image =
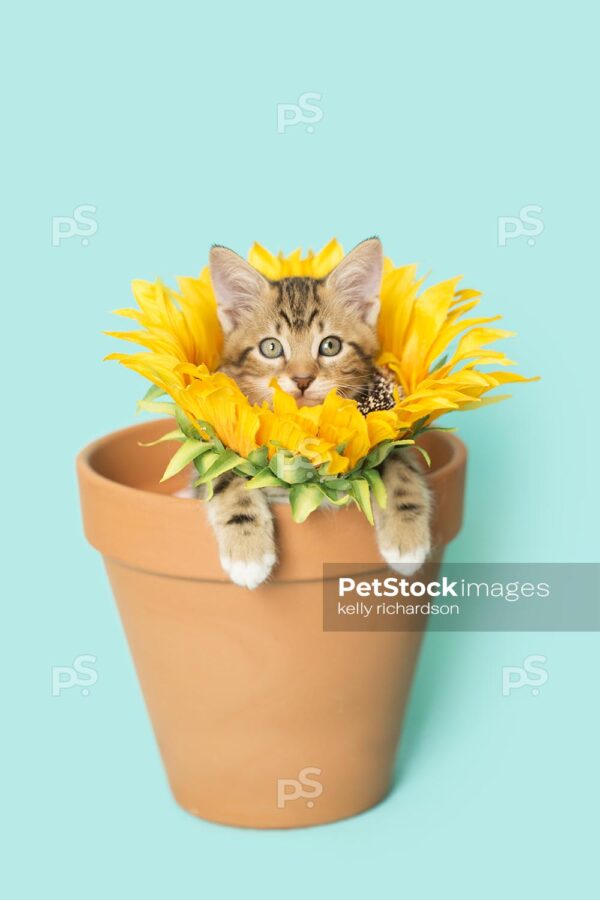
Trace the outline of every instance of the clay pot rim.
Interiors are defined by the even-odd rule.
[[[138,445],[154,440],[172,428],[170,420],[156,419],[113,432],[89,444],[76,458],[85,533],[89,541],[105,558],[119,561],[128,567],[171,577],[183,577],[201,581],[225,580],[219,560],[214,534],[206,515],[198,515],[202,507],[198,500],[174,496],[172,492],[188,483],[189,476],[184,470],[170,482],[158,484],[172,452],[166,442],[146,449]],[[272,509],[278,534],[279,561],[274,581],[290,581],[322,578],[324,564],[330,562],[357,562],[357,553],[362,556],[366,566],[381,565],[381,558],[371,527],[361,512],[351,505],[335,510],[324,508],[317,510],[301,525],[293,522],[289,503],[274,503]],[[426,472],[426,481],[433,497],[432,539],[434,547],[443,548],[457,535],[462,521],[462,492],[467,454],[466,448],[458,438],[440,430],[423,436],[423,443],[431,453],[434,468]],[[303,553],[294,552],[299,538],[305,548]],[[332,529],[332,513],[341,527]]]
[[[89,443],[77,454],[76,463],[78,474],[89,483],[94,483],[113,494],[115,498],[119,496],[143,495],[146,503],[151,503],[157,506],[175,501],[188,505],[197,503],[196,499],[178,497],[169,492],[162,493],[124,484],[98,472],[93,463],[93,458],[96,453],[109,443],[125,435],[133,436],[137,431],[139,441],[143,440],[146,431],[154,432],[159,422],[167,424],[169,420],[155,419],[138,424],[115,430]],[[467,455],[466,447],[462,440],[452,433],[441,431],[434,431],[435,441],[443,446],[449,454],[446,460],[439,466],[424,473],[429,484],[446,479],[451,473],[465,464]]]

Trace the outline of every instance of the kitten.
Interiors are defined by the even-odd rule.
[[[275,376],[281,387],[295,397],[299,405],[319,405],[333,387],[342,396],[362,400],[377,374],[373,361],[378,351],[376,329],[383,261],[382,245],[376,237],[358,244],[325,279],[291,277],[272,282],[264,278],[257,270],[231,250],[215,245],[210,252],[210,271],[225,339],[221,370],[234,379],[252,403],[271,398],[270,380]],[[214,495],[208,505],[209,518],[216,534],[222,566],[233,582],[253,589],[268,578],[277,558],[273,518],[265,492],[244,490],[244,481],[228,472],[215,482]],[[417,463],[392,455],[385,463],[381,473],[389,496],[386,510],[374,509],[378,545],[383,558],[396,570],[408,575],[417,570],[428,554],[430,499]]]

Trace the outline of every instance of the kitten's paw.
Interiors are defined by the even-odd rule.
[[[240,586],[252,589],[256,588],[268,578],[276,561],[276,557],[274,553],[267,553],[259,560],[233,560],[228,557],[221,556],[221,565],[230,577],[231,581]]]
[[[196,488],[191,484],[184,487],[173,493],[174,497],[186,499],[196,499],[198,496],[198,492]]]
[[[419,570],[425,561],[430,551],[430,546],[428,544],[413,549],[405,553],[401,553],[398,548],[391,547],[387,548],[381,547],[380,551],[384,559],[392,569],[400,574],[407,576],[411,576]]]

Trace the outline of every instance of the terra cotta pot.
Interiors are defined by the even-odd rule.
[[[82,450],[77,462],[84,527],[89,542],[102,553],[173,793],[178,803],[192,814],[220,823],[260,828],[296,827],[333,821],[362,812],[382,799],[389,790],[398,740],[422,636],[420,631],[336,632],[322,630],[322,563],[363,563],[366,571],[384,570],[371,527],[356,507],[316,511],[301,525],[292,522],[288,505],[275,505],[280,562],[271,581],[251,592],[228,581],[219,564],[216,543],[200,501],[171,496],[189,478],[186,473],[162,485],[158,482],[173,451],[172,443],[140,448],[172,427],[170,422],[154,421],[112,433]],[[438,560],[461,524],[466,454],[464,446],[453,434],[431,432],[422,440],[433,460],[427,479],[434,498],[433,536]]]

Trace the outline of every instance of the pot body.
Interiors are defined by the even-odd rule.
[[[141,448],[138,443],[152,441],[171,426],[166,422],[151,422],[107,436],[81,452],[77,465],[86,537],[102,553],[173,794],[184,809],[213,821],[246,827],[296,827],[333,821],[359,813],[380,801],[389,789],[402,721],[420,645],[421,632],[327,632],[323,630],[322,565],[330,562],[360,564],[366,573],[384,570],[371,527],[356,508],[316,511],[301,526],[293,522],[286,504],[275,505],[280,562],[272,580],[252,592],[230,583],[219,567],[216,543],[201,503],[165,494],[179,485],[158,485],[173,445]],[[466,451],[454,436],[431,433],[426,442],[434,464],[427,477],[434,497],[434,537],[438,557],[460,527]]]

